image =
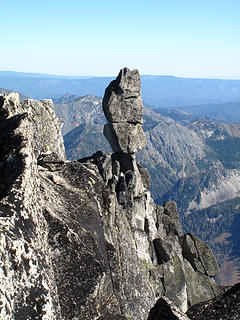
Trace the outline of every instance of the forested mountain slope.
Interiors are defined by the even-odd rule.
[[[199,105],[183,106],[177,109],[193,114],[198,117],[209,117],[216,120],[220,122],[232,123],[233,122],[240,122],[240,101],[236,102],[218,103],[213,103],[203,104]]]

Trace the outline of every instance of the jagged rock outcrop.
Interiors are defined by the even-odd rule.
[[[193,235],[183,235],[179,224],[177,208],[175,202],[168,202],[162,207],[154,204],[149,192],[150,180],[148,172],[137,163],[133,150],[139,148],[138,142],[131,150],[124,148],[119,148],[119,141],[124,140],[124,134],[115,131],[116,139],[106,136],[115,153],[104,155],[99,152],[88,158],[82,159],[81,162],[96,164],[106,184],[116,195],[118,203],[123,207],[127,217],[135,243],[137,257],[149,274],[156,296],[164,296],[175,304],[182,312],[186,311],[188,306],[216,295],[219,291],[213,278],[218,272],[216,261],[208,247],[199,239]],[[130,83],[129,92],[133,88],[132,83],[136,83],[136,71],[131,71],[123,68],[116,80],[112,82],[106,90],[103,102],[103,107],[106,116],[109,121],[117,120],[114,115],[115,110],[121,107],[121,102],[125,96],[124,89],[128,93],[128,84]],[[186,245],[188,237],[195,240],[195,246],[190,248]],[[126,114],[134,115],[136,111],[136,104],[134,104],[132,114],[129,109]],[[195,264],[203,267],[199,271],[192,262],[194,256]],[[123,119],[120,111],[118,119]],[[118,100],[119,106],[116,102],[116,91]],[[139,116],[139,123],[141,127],[141,117]],[[203,270],[204,264],[209,266]],[[123,73],[128,75],[125,80]],[[129,140],[133,137],[129,133]],[[120,85],[124,90],[120,90]],[[135,84],[138,89],[140,86]]]
[[[204,247],[193,235],[184,236],[179,225],[176,204],[168,201],[163,207],[154,204],[149,191],[149,176],[146,170],[137,164],[134,152],[142,147],[134,137],[132,145],[115,153],[103,155],[101,151],[88,158],[70,162],[65,160],[63,141],[51,101],[47,100],[39,102],[32,100],[19,102],[17,95],[12,94],[8,96],[0,95],[0,141],[1,145],[0,168],[0,231],[0,291],[1,299],[0,316],[5,319],[46,319],[55,320],[82,319],[86,320],[99,319],[124,319],[153,320],[152,315],[161,315],[161,296],[172,306],[174,314],[180,319],[187,319],[183,314],[190,305],[213,297],[219,292],[213,278],[217,270],[206,265]],[[140,106],[140,82],[136,85],[137,73],[124,69],[118,79],[124,96],[118,92],[118,100],[123,101],[126,108],[132,107],[124,102],[126,92],[130,91],[133,105]],[[141,116],[136,122],[141,131]],[[111,99],[109,99],[109,116],[111,119]],[[124,138],[118,134],[115,142]],[[209,250],[207,254],[214,261]],[[131,141],[131,130],[128,136]]]
[[[220,319],[229,320],[235,320],[239,319],[240,309],[240,283],[237,283],[232,287],[228,290],[217,297],[208,301],[197,304],[188,310],[187,314],[190,320],[203,320],[207,319],[212,320]]]
[[[195,236],[192,234],[185,234],[182,239],[182,243],[183,255],[190,263],[194,269],[195,270],[199,272],[208,276],[212,276],[214,277],[218,272],[218,267],[215,259],[209,247],[199,239]]]

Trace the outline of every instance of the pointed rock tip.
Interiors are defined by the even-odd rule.
[[[8,97],[6,98],[9,98],[16,101],[17,102],[21,101],[20,100],[19,95],[20,94],[16,92],[12,92],[6,96]]]
[[[137,69],[130,70],[128,67],[125,67],[121,69],[119,73],[120,74],[121,73],[125,75],[127,73],[139,73],[139,70]]]
[[[137,78],[135,79],[140,80],[140,74],[138,70],[138,69],[131,70],[127,67],[125,67],[121,69],[116,79],[118,83],[122,78],[126,78],[128,77],[133,78]]]

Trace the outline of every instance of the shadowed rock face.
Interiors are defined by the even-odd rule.
[[[154,204],[149,191],[149,176],[146,170],[137,164],[134,152],[120,152],[104,155],[99,152],[88,158],[73,162],[65,161],[63,142],[51,101],[38,102],[33,100],[20,102],[15,94],[8,96],[0,96],[1,137],[0,176],[1,193],[0,198],[0,288],[1,302],[0,317],[8,320],[19,319],[67,320],[72,319],[90,320],[95,319],[133,319],[144,320],[148,318],[150,310],[155,306],[152,316],[159,315],[163,304],[156,301],[163,296],[173,307],[174,315],[180,318],[190,305],[216,296],[218,288],[213,279],[216,270],[208,265],[204,256],[205,248],[195,237],[185,238],[179,225],[176,205],[172,202],[168,202],[162,207]],[[139,106],[139,87],[135,85],[139,73],[135,72],[125,79],[129,72],[124,69],[118,78],[119,86],[118,99],[122,102],[120,92],[131,91]],[[140,115],[136,125],[141,125]],[[214,260],[209,250],[207,256]],[[204,270],[198,268],[200,264],[204,265]],[[134,144],[134,151],[140,144]],[[198,255],[194,254],[197,247]],[[191,245],[190,238],[195,245]]]
[[[106,90],[103,100],[103,110],[109,123],[104,126],[104,134],[111,146],[114,152],[134,153],[144,148],[146,144],[146,139],[142,129],[143,117],[143,108],[141,96],[141,91],[140,76],[137,70],[130,71],[128,68],[124,68],[120,72],[116,80],[112,81]]]

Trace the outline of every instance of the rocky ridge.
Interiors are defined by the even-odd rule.
[[[141,99],[138,72],[124,69],[107,91],[106,95],[115,95],[117,86],[122,88],[117,99],[108,99],[110,126],[107,136],[115,152],[106,154],[98,152],[91,157],[72,162],[66,161],[60,129],[51,100],[40,101],[28,100],[20,103],[17,94],[0,95],[1,121],[1,149],[0,168],[1,172],[0,215],[1,240],[0,249],[0,284],[1,303],[0,316],[6,319],[141,319],[153,320],[156,314],[164,319],[161,312],[164,301],[171,305],[174,316],[180,319],[188,319],[184,314],[191,305],[214,297],[220,292],[213,278],[218,272],[216,261],[208,247],[192,234],[183,234],[179,225],[177,208],[175,202],[168,202],[163,206],[155,205],[149,192],[150,180],[147,171],[136,162],[135,152],[144,146],[143,139],[139,141],[136,131],[141,134]],[[127,107],[129,101],[125,94],[130,91],[130,99],[136,111],[136,119],[123,118],[121,123],[111,121],[120,100]],[[121,127],[124,122],[124,134],[115,128]],[[132,125],[138,128],[132,131]],[[123,141],[127,134],[127,142]]]
[[[0,88],[0,94],[3,94],[8,95],[12,93],[12,90],[8,90],[6,89]],[[21,102],[22,101],[29,99],[30,98],[26,96],[21,94],[22,93],[17,93],[19,94],[19,98]]]

